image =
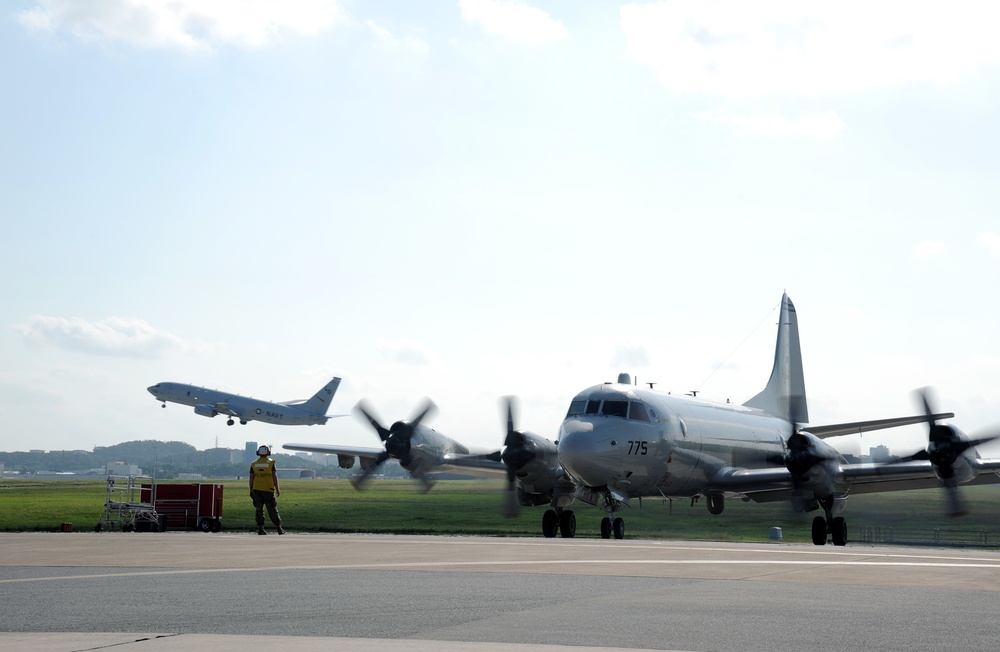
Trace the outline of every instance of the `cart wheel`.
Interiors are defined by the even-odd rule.
[[[212,524],[212,532],[219,532],[223,529],[221,519],[213,519]]]
[[[210,532],[212,529],[212,519],[204,518],[199,523],[199,527],[201,531],[206,532]]]

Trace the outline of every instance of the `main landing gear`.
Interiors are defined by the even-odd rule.
[[[833,497],[820,501],[825,511],[825,517],[821,516],[817,516],[813,519],[812,526],[812,540],[815,545],[826,545],[829,534],[832,541],[835,546],[845,546],[847,542],[847,530],[846,521],[842,516],[833,517],[831,509],[833,504]]]
[[[564,538],[571,538],[575,536],[577,524],[575,514],[573,510],[556,507],[546,511],[543,516],[542,523],[542,531],[545,538],[554,538],[558,534]],[[605,539],[624,539],[625,533],[624,520],[614,514],[624,503],[612,497],[611,493],[607,491],[604,495],[605,502],[603,509],[608,515],[601,520],[601,536]]]
[[[543,535],[547,538],[554,538],[558,532],[563,538],[574,538],[576,531],[576,519],[573,510],[562,510],[549,509],[544,513],[542,525]]]

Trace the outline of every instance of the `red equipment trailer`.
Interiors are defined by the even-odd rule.
[[[166,527],[195,528],[205,532],[217,532],[222,530],[223,484],[144,484],[141,488],[141,501],[153,504],[155,512],[159,515],[166,515]]]

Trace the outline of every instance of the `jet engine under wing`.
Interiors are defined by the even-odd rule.
[[[926,423],[929,415],[917,415],[919,416],[903,417],[866,421],[850,422],[830,425],[804,426],[804,430],[820,438],[825,438],[850,434],[854,434],[883,429]],[[932,419],[937,420],[954,418],[954,413],[949,412],[930,415]]]

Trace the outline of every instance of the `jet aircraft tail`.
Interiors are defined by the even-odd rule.
[[[808,413],[796,312],[792,302],[785,293],[782,297],[774,363],[770,378],[765,388],[755,396],[742,405],[760,409],[797,424],[808,423]]]
[[[340,377],[334,377],[321,389],[311,398],[297,406],[306,411],[319,415],[325,415],[328,410],[341,381]]]

